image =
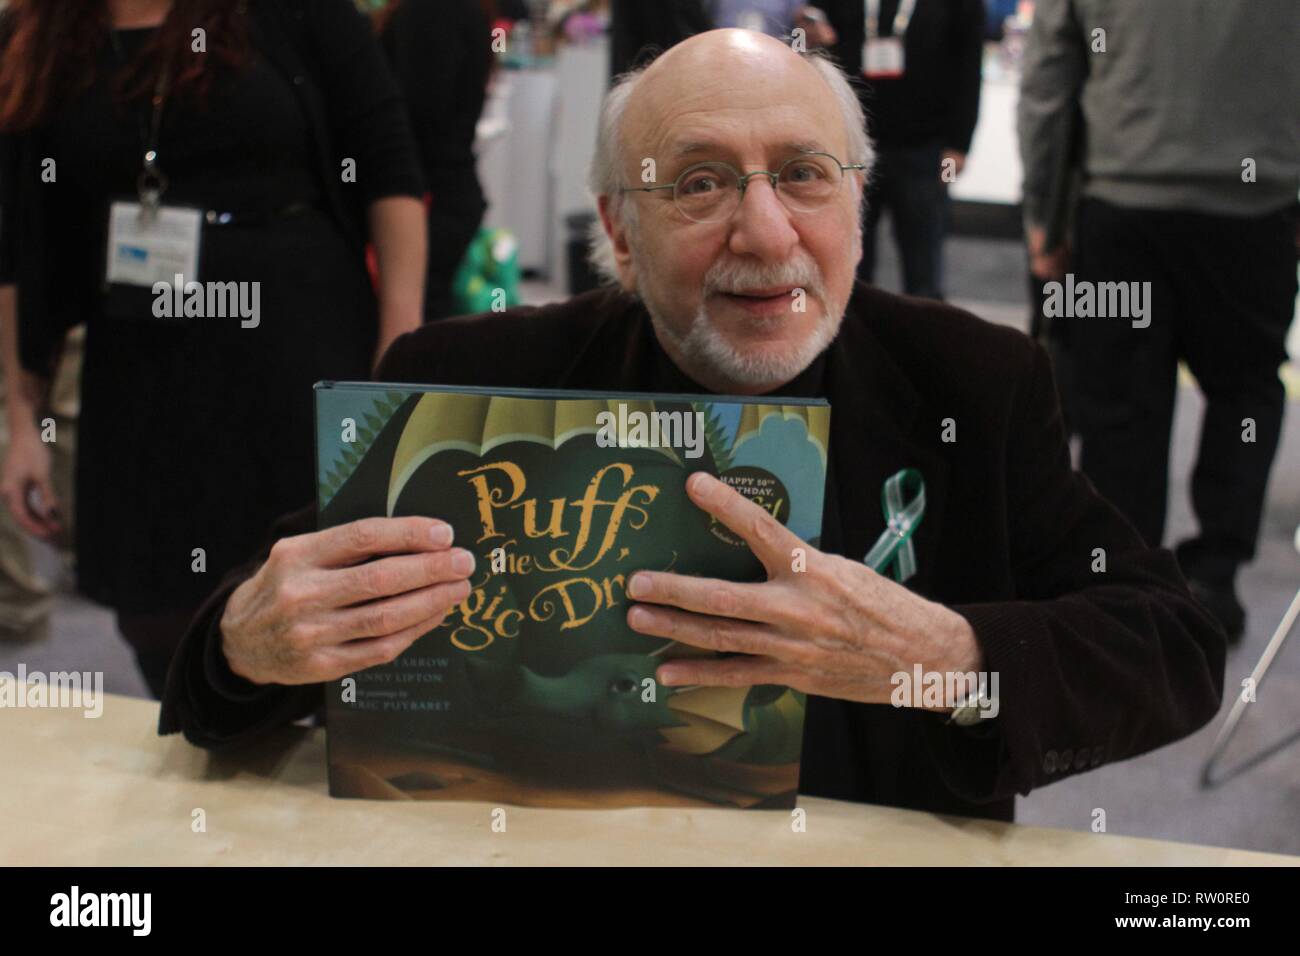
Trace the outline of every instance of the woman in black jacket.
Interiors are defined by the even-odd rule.
[[[364,19],[347,0],[14,0],[6,11],[0,58],[0,126],[15,156],[4,222],[19,299],[18,346],[26,381],[8,384],[11,400],[24,401],[33,423],[63,337],[73,324],[87,323],[77,470],[78,585],[88,596],[112,607],[152,691],[160,693],[174,644],[203,596],[259,539],[270,520],[314,489],[312,384],[320,379],[365,379],[390,340],[420,323],[424,260],[423,188],[402,102]],[[56,503],[30,493],[46,484],[47,463],[34,425],[15,441],[3,473],[5,501],[28,530],[47,535],[57,530]],[[154,261],[181,276],[171,287],[148,282]],[[377,251],[378,281],[373,285],[364,265],[367,238]],[[160,223],[173,232],[160,245]]]

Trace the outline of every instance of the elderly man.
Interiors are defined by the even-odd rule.
[[[1028,339],[944,305],[888,295],[853,279],[861,252],[860,203],[871,156],[857,99],[842,75],[825,60],[802,58],[771,37],[721,29],[687,40],[609,93],[591,179],[601,211],[600,261],[617,286],[548,307],[458,319],[409,334],[392,346],[377,375],[389,381],[610,390],[824,396],[834,408],[822,546],[799,574],[791,571],[792,535],[757,507],[707,475],[687,480],[692,501],[744,536],[768,570],[769,580],[746,585],[642,571],[629,581],[628,624],[636,630],[735,654],[718,660],[678,660],[658,670],[664,684],[786,684],[810,695],[799,790],[807,794],[1011,820],[1014,794],[1160,746],[1195,730],[1216,714],[1222,691],[1225,638],[1189,595],[1169,552],[1152,550],[1070,465],[1046,355]],[[270,551],[227,580],[197,616],[173,664],[159,728],[210,748],[225,747],[320,708],[322,682],[395,657],[466,596],[473,558],[450,545],[450,528],[433,518],[368,519],[314,534],[311,509],[282,521]],[[913,540],[914,573],[902,585],[871,570],[862,560],[885,530],[880,505],[883,482],[905,467],[921,472],[928,507]],[[967,722],[943,706],[891,706],[894,674],[985,672],[998,674],[996,717]]]

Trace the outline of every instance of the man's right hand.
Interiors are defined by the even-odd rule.
[[[418,638],[439,625],[454,606],[468,596],[475,558],[469,551],[451,547],[452,529],[446,523],[426,517],[367,518],[326,530],[278,540],[260,570],[232,593],[221,620],[222,649],[233,672],[254,683],[296,685],[334,680],[371,666],[393,660]]]

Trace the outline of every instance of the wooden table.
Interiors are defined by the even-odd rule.
[[[324,731],[291,727],[240,756],[214,756],[190,746],[179,737],[156,736],[157,703],[107,694],[101,718],[88,719],[75,709],[0,709],[0,864],[9,865],[613,864],[1158,865],[1299,865],[1297,857],[1006,824],[804,797],[806,832],[793,833],[790,814],[780,811],[637,809],[594,811],[504,808],[505,832],[494,832],[490,803],[338,801],[326,795]],[[194,832],[195,809],[204,811],[207,832]]]

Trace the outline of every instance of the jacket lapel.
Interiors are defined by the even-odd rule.
[[[905,467],[919,470],[925,483],[926,511],[911,539],[918,570],[904,584],[918,593],[927,593],[935,575],[947,491],[948,465],[937,449],[942,421],[923,414],[917,389],[872,330],[871,314],[875,308],[888,308],[888,297],[871,287],[858,284],[838,336],[829,349],[821,394],[831,402],[832,436],[821,549],[860,561],[887,527],[880,496],[886,481]],[[611,290],[590,305],[606,315],[584,342],[575,343],[576,355],[556,387],[618,391],[656,390],[650,374],[653,365],[644,309],[630,298]]]

